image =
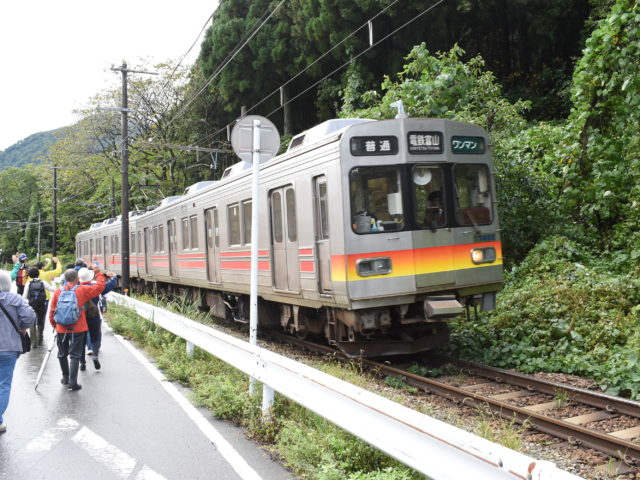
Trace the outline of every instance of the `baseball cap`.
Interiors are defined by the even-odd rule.
[[[28,257],[27,256],[26,254],[20,254],[18,258],[19,261],[22,262],[26,261]]]

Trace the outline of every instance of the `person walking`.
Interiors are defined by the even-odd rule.
[[[64,276],[65,284],[53,294],[49,311],[49,320],[57,333],[58,357],[62,373],[61,383],[68,386],[69,390],[74,391],[82,388],[77,381],[80,360],[84,351],[86,333],[88,329],[85,312],[83,306],[86,302],[101,293],[105,285],[105,277],[97,266],[94,269],[96,284],[79,285],[78,280],[80,273],[84,277],[86,273],[84,268],[79,271],[72,269],[65,271]],[[69,325],[61,325],[56,322],[56,314],[59,300],[64,291],[71,291],[71,294],[66,294],[60,309],[61,313],[66,312],[67,297],[75,295],[76,306],[79,311],[76,322]]]
[[[22,352],[22,341],[14,326],[24,334],[36,318],[35,312],[21,296],[10,292],[11,286],[11,278],[8,272],[0,271],[0,303],[4,309],[0,308],[0,433],[6,432],[7,427],[3,417],[8,405],[13,375],[17,359]],[[6,310],[9,316],[3,311]]]
[[[95,369],[98,370],[102,367],[99,360],[99,352],[101,344],[101,324],[102,320],[99,302],[101,295],[105,295],[110,292],[116,287],[117,281],[117,276],[112,272],[108,271],[105,275],[110,279],[106,283],[102,292],[91,300],[92,305],[86,304],[85,309],[88,327],[87,346],[88,350],[87,354],[91,355]],[[91,285],[94,273],[91,266],[86,269],[82,269],[83,274],[79,274],[80,285]],[[86,362],[83,350],[82,358],[80,360],[80,370],[86,370]]]
[[[11,280],[16,281],[17,293],[18,295],[22,295],[24,291],[24,288],[28,280],[27,273],[28,267],[26,263],[28,258],[26,254],[22,253],[16,253],[12,258],[14,262],[14,266],[11,275]]]
[[[43,344],[44,326],[47,307],[47,292],[55,292],[56,288],[52,286],[46,281],[39,278],[40,270],[36,267],[31,267],[28,271],[29,280],[24,290],[23,297],[29,304],[36,313],[36,321],[31,327],[31,342],[32,348]]]

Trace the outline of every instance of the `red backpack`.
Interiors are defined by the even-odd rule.
[[[25,286],[27,282],[27,277],[28,267],[26,264],[22,264],[19,269],[17,273],[16,280],[16,286],[21,287]]]

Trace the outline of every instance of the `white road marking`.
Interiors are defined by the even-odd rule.
[[[152,470],[146,466],[143,466],[136,476],[134,480],[167,480],[163,476]]]
[[[43,452],[51,450],[54,446],[63,441],[68,431],[77,429],[80,425],[75,420],[68,418],[63,418],[57,421],[56,427],[47,430],[40,436],[32,440],[25,446],[24,451],[28,453],[32,453]]]
[[[114,335],[140,362],[180,406],[202,432],[216,447],[219,452],[238,475],[244,480],[262,480],[262,478],[215,428],[180,392],[170,381],[133,346],[121,336],[114,333]]]
[[[120,478],[127,480],[131,475],[135,469],[137,463],[135,459],[113,445],[110,444],[105,440],[84,426],[81,430],[72,437],[73,441],[99,463],[103,465]]]
[[[110,443],[84,426],[80,431],[71,438],[78,446],[84,450],[95,460],[123,480],[128,480],[132,475],[136,468],[137,460]],[[166,478],[146,466],[144,464],[134,479],[136,480],[166,480]]]

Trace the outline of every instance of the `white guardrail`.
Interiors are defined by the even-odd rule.
[[[137,314],[206,351],[356,436],[417,471],[435,480],[458,480],[462,478],[486,479],[575,480],[581,478],[557,468],[553,463],[532,458],[425,415],[305,365],[223,333],[179,315],[128,297],[111,292],[107,297],[112,302],[135,310]]]

